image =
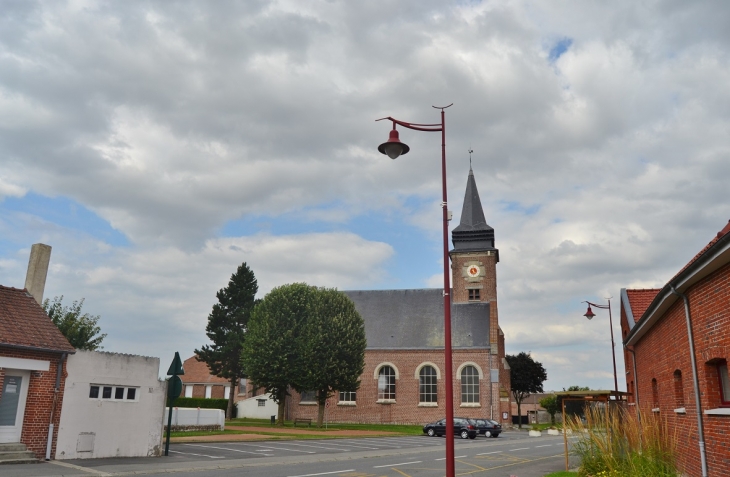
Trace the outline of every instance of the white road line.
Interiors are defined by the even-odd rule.
[[[300,444],[295,443],[291,442],[288,442],[287,445],[301,446],[308,447],[312,447],[322,449],[335,450],[347,452],[346,451],[345,449],[327,447],[314,445]]]
[[[377,466],[372,467],[374,468],[382,468],[389,467],[400,466],[404,465],[421,463],[423,461],[415,461],[411,462],[401,463],[385,465]]]
[[[468,456],[464,455],[462,456],[456,456],[453,458],[464,458]],[[439,461],[447,459],[444,457],[445,458],[441,458],[435,459],[435,461]]]
[[[510,449],[510,451],[513,451],[526,450],[530,448],[518,448],[516,449]]]
[[[539,446],[535,446],[535,448],[538,448],[551,446],[553,445],[541,445]]]
[[[294,449],[282,448],[283,447],[266,446],[251,444],[240,444],[243,445],[272,450],[282,450],[296,452],[312,454],[316,453],[311,451],[306,451]]]
[[[500,453],[503,451],[491,451],[493,452],[488,452],[477,454],[478,455],[486,455],[491,454]]]
[[[310,474],[306,474],[294,476],[288,476],[291,477],[309,477],[321,475],[333,474],[347,472],[353,472],[356,470],[352,469],[348,469],[346,470],[342,470],[330,472],[318,473]]]
[[[334,443],[328,442],[327,445],[332,445],[344,447],[351,447],[367,449],[379,449],[379,447],[375,447],[365,446],[350,444],[344,444]]]
[[[199,456],[206,457],[214,459],[222,459],[226,457],[218,456],[213,456],[200,454],[192,453],[181,452],[177,451],[169,450],[170,453],[175,453],[187,455]],[[112,475],[110,474],[105,474],[108,475]]]
[[[258,453],[259,451],[255,452],[251,452],[237,449],[227,448],[215,446],[195,444],[185,444],[183,445],[190,446],[208,448],[223,450],[242,453],[246,453],[250,454],[259,455],[271,456],[274,454],[262,454]],[[268,449],[261,451],[269,451]]]

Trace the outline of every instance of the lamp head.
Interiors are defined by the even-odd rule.
[[[399,135],[394,124],[394,128],[390,132],[388,141],[380,145],[377,149],[383,154],[388,155],[391,159],[395,159],[399,156],[408,153],[410,149],[409,146],[399,140]]]
[[[588,307],[587,312],[583,315],[589,320],[591,320],[595,315],[592,311],[591,307],[589,304]]]

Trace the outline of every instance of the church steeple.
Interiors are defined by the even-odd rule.
[[[494,250],[498,256],[498,252],[494,246],[494,229],[487,224],[485,218],[476,184],[473,171],[470,166],[460,223],[452,232],[452,240],[454,247],[453,252],[462,252]]]

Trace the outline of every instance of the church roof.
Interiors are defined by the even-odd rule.
[[[452,240],[455,251],[473,251],[496,250],[494,247],[494,229],[487,224],[482,207],[473,172],[470,167],[460,222],[460,223],[452,232]]]
[[[213,375],[205,362],[198,361],[195,355],[184,361],[183,366],[185,373],[184,375],[180,376],[183,382],[189,384],[226,384],[230,383],[230,380]]]
[[[442,289],[409,289],[405,290],[385,290],[343,291],[354,303],[364,321],[368,349],[436,349],[444,347],[444,313]],[[452,348],[489,348],[489,303],[452,304],[451,308],[452,328]]]

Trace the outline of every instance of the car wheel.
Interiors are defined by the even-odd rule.
[[[492,436],[491,432],[488,430],[486,431],[485,432],[485,437],[487,437],[487,438]]]
[[[468,431],[464,430],[462,430],[460,434],[460,437],[463,439],[467,439],[469,436]]]
[[[427,431],[427,435],[430,437],[433,437],[435,434],[435,432],[433,428],[429,428]]]

